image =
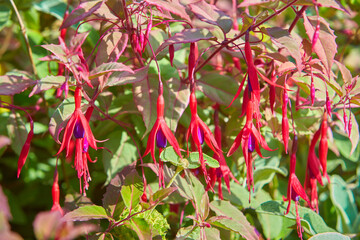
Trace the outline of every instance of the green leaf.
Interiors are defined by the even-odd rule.
[[[90,74],[89,79],[93,79],[106,74],[114,72],[128,72],[132,74],[134,74],[134,72],[130,67],[118,62],[110,62],[108,63],[104,63],[100,65],[91,71]]]
[[[214,228],[205,228],[205,232],[206,238],[208,240],[221,240],[220,235],[220,231],[218,229]]]
[[[191,4],[189,5],[191,10],[200,20],[210,24],[218,26],[225,33],[223,34],[228,33],[231,29],[233,24],[231,18],[223,12],[216,7],[215,5],[211,5],[202,0]]]
[[[136,217],[137,218],[131,218],[130,221],[131,224],[128,225],[137,233],[138,238],[141,240],[151,240],[152,238],[152,234],[151,229],[149,225],[145,219]]]
[[[12,11],[11,11],[10,7],[5,4],[0,4],[0,31],[7,25],[10,19]]]
[[[164,162],[170,162],[174,165],[177,166],[181,166],[185,168],[186,169],[195,169],[199,167],[200,167],[199,157],[199,153],[197,152],[191,152],[189,155],[188,164],[185,160],[187,159],[181,159],[176,153],[173,148],[174,147],[167,147],[161,152],[160,157]],[[219,162],[215,159],[203,153],[204,160],[205,160],[209,167],[213,168],[217,168],[220,167]]]
[[[170,188],[166,188],[160,189],[153,194],[152,198],[154,202],[160,202],[166,198],[175,191],[178,189],[175,187],[168,187]]]
[[[204,153],[203,152],[203,157],[205,162],[208,166],[212,168],[216,168],[220,167],[219,162],[215,159],[211,157]],[[200,166],[199,159],[199,153],[197,152],[191,152],[189,155],[189,161],[192,165],[193,162],[195,164],[196,162],[199,163],[199,167]]]
[[[210,203],[210,208],[215,212],[217,216],[224,216],[228,218],[220,219],[212,223],[212,224],[222,228],[229,229],[236,232],[248,240],[253,239],[258,239],[258,237],[253,226],[251,226],[242,212],[232,205],[227,201],[216,200]]]
[[[143,184],[142,180],[136,171],[134,170],[129,173],[126,177],[124,181],[124,185],[122,187],[121,191],[121,195],[125,204],[126,207],[130,209],[135,208],[138,204],[140,202],[140,198],[143,193]]]
[[[45,91],[54,87],[60,87],[65,81],[65,77],[63,76],[52,76],[50,75],[36,81],[36,84],[33,89],[29,95],[29,97],[30,97],[43,91]]]
[[[313,47],[315,52],[318,56],[327,71],[327,75],[330,76],[331,70],[334,60],[335,55],[337,52],[337,45],[335,40],[336,36],[334,35],[333,31],[330,27],[328,22],[323,18],[319,16],[320,25],[319,38],[314,47]],[[318,19],[316,16],[310,17],[306,16],[305,11],[303,16],[305,29],[308,36],[311,41],[313,38]]]
[[[43,1],[33,3],[36,10],[49,14],[55,17],[60,20],[63,20],[64,12],[65,12],[67,7],[66,3],[61,0],[41,0]]]
[[[318,233],[329,232],[334,232],[333,228],[328,227],[320,215],[319,215],[312,210],[304,207],[298,206],[299,215],[301,219],[302,225],[309,234],[313,235]],[[256,208],[256,212],[263,214],[271,214],[276,215],[295,220],[296,218],[295,211],[295,207],[293,203],[290,209],[290,214],[284,215],[287,206],[283,202],[277,201],[268,201],[263,203],[258,207]]]
[[[64,219],[68,221],[85,221],[95,219],[107,219],[111,220],[112,218],[108,216],[104,208],[100,206],[94,205],[85,205],[87,206],[82,206],[66,214],[65,213]]]
[[[270,183],[273,179],[276,173],[286,176],[287,174],[287,170],[279,167],[280,161],[278,157],[272,157],[269,159],[260,159],[256,161],[255,162],[254,180],[255,186],[254,184],[255,192],[256,192],[260,189],[266,184]]]
[[[190,226],[186,227],[180,228],[176,235],[176,240],[196,240],[200,239],[200,228],[198,227],[193,226]]]
[[[170,229],[170,227],[166,219],[163,214],[154,209],[155,210],[145,212],[138,215],[139,218],[142,218],[146,220],[146,221],[149,225],[151,229],[153,236],[159,235],[164,239],[168,230]]]
[[[106,186],[110,181],[115,176],[117,172],[121,171],[124,167],[137,160],[137,151],[130,138],[125,131],[115,131],[110,134],[107,141],[105,142],[104,146],[111,151],[111,153],[107,151],[103,151],[103,159],[104,169],[107,175],[107,178],[105,184]]]
[[[317,234],[310,238],[308,239],[311,240],[330,240],[328,239],[335,240],[350,240],[350,237],[343,235],[339,233],[335,233],[331,232],[332,233],[325,233]]]
[[[330,195],[332,202],[336,208],[337,212],[339,213],[337,217],[337,230],[343,232],[353,232],[352,226],[355,221],[358,211],[355,201],[353,193],[349,190],[345,181],[341,177],[337,175],[333,175],[331,178]]]
[[[240,83],[236,81],[233,77],[219,74],[214,72],[204,75],[199,79],[197,81],[197,85],[198,89],[204,93],[208,97],[213,101],[222,105],[228,106],[231,102],[235,95],[239,87]],[[239,108],[241,107],[239,98],[233,102],[233,106]],[[241,81],[243,77],[239,77],[239,81]]]

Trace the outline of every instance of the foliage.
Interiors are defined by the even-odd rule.
[[[255,239],[357,239],[360,233],[359,194],[360,165],[359,126],[360,89],[358,78],[359,47],[360,3],[356,1],[318,0],[231,0],[146,0],[142,1],[108,0],[74,1],[52,0],[0,1],[0,121],[0,164],[0,239],[73,239],[85,236],[90,239]]]

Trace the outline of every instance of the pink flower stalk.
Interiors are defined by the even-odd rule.
[[[190,104],[189,102],[191,113],[191,121],[186,136],[186,140],[188,143],[190,135],[191,135],[193,141],[199,153],[199,158],[201,166],[201,169],[206,179],[207,184],[209,181],[209,177],[207,176],[207,172],[201,146],[203,144],[204,140],[208,146],[215,152],[213,153],[220,154],[221,150],[208,126],[201,120],[197,113],[197,101],[194,92],[191,92],[190,97]],[[189,144],[186,149],[189,156]]]
[[[142,157],[144,157],[150,153],[153,160],[156,165],[157,163],[155,156],[155,145],[160,149],[165,148],[167,144],[167,140],[172,145],[176,153],[181,157],[180,147],[175,137],[172,132],[167,125],[164,118],[164,98],[161,90],[157,100],[157,119],[150,133],[148,140],[146,149]],[[159,185],[164,187],[164,178],[162,165],[163,163],[159,159]]]
[[[250,189],[253,184],[253,160],[252,153],[255,149],[259,156],[263,158],[263,157],[260,151],[259,145],[266,150],[273,151],[273,150],[269,148],[265,140],[261,135],[253,123],[254,103],[250,101],[247,107],[246,119],[246,123],[244,127],[236,137],[234,142],[230,148],[227,156],[232,155],[239,147],[241,145],[247,169],[247,180],[248,190],[250,193]],[[250,200],[250,194],[249,196],[249,202]]]

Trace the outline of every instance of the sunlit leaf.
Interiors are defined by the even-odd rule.
[[[211,5],[207,3],[203,0],[202,0],[191,4],[190,3],[190,8],[195,15],[201,20],[210,24],[215,25],[221,28],[221,30],[225,33],[229,32],[232,27],[232,21],[230,17],[220,10],[214,5]]]

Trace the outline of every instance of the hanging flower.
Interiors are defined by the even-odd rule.
[[[189,102],[191,113],[191,121],[186,136],[186,141],[188,142],[191,135],[193,141],[199,153],[199,158],[202,172],[203,172],[207,182],[208,183],[210,179],[207,175],[207,172],[203,156],[202,149],[202,145],[204,141],[214,152],[214,153],[218,154],[221,150],[208,126],[201,120],[197,113],[197,101],[193,90],[190,95],[190,104]],[[189,144],[187,147],[188,156],[189,154]]]
[[[247,108],[246,119],[246,123],[244,127],[236,137],[234,142],[230,148],[227,156],[232,155],[239,147],[241,145],[247,169],[247,180],[248,190],[250,193],[250,189],[253,184],[253,162],[252,153],[255,149],[259,156],[263,157],[260,151],[259,145],[266,150],[273,151],[273,150],[269,148],[265,140],[261,135],[253,123],[254,105],[252,101],[249,101]]]
[[[176,153],[181,157],[180,148],[178,143],[175,137],[172,132],[167,125],[164,118],[164,98],[161,90],[157,100],[157,119],[150,133],[148,140],[146,149],[143,157],[150,153],[153,160],[156,165],[157,163],[155,156],[155,145],[160,149],[165,148],[167,144],[167,140],[172,145]],[[159,173],[159,184],[164,185],[163,172],[160,173],[160,170],[162,170],[162,163],[159,159],[159,168],[160,166]]]
[[[320,168],[321,168],[320,162],[315,153],[315,146],[320,136],[320,130],[318,130],[314,135],[314,136],[311,142],[308,157],[306,174],[304,187],[307,194],[310,198],[311,199],[310,203],[310,207],[318,212],[318,201],[317,186],[317,182],[319,182],[323,187],[323,182],[322,180]]]
[[[62,143],[57,155],[59,155],[62,151],[66,149],[66,158],[71,160],[71,156],[74,154],[74,166],[78,176],[80,183],[80,192],[85,195],[85,190],[88,189],[89,184],[88,183],[91,179],[88,167],[87,161],[94,162],[90,157],[88,151],[89,146],[96,150],[98,149],[96,143],[96,141],[93,135],[88,122],[91,116],[94,107],[89,107],[86,113],[86,116],[82,113],[81,108],[81,88],[77,87],[75,91],[75,109],[66,126]]]
[[[230,177],[237,183],[239,183],[237,179],[234,177],[229,168],[227,165],[226,161],[222,152],[221,151],[216,153],[215,153],[213,157],[217,160],[219,161],[220,167],[218,168],[210,168],[209,173],[210,181],[207,187],[207,190],[214,187],[216,180],[218,183],[218,192],[220,199],[223,199],[222,188],[222,179],[224,179],[224,181],[228,190],[229,194],[231,193],[230,188],[230,181],[229,177]],[[215,109],[214,119],[215,127],[214,133],[216,141],[220,149],[221,149],[221,129],[219,125],[218,114],[218,106],[216,106]]]
[[[64,150],[66,149],[66,156],[70,156],[71,150],[70,144],[73,134],[76,139],[78,135],[86,138],[89,144],[93,149],[97,150],[96,140],[94,137],[90,127],[88,121],[82,112],[81,107],[81,88],[77,87],[74,94],[75,102],[75,109],[68,122],[65,128],[63,139],[61,146],[57,154],[58,155]]]

